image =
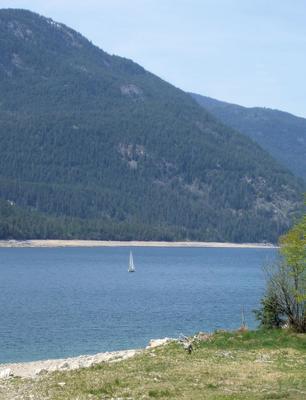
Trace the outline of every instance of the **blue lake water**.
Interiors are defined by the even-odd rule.
[[[187,335],[200,331],[212,331],[216,329],[235,329],[241,325],[241,310],[244,306],[248,327],[256,327],[252,310],[257,307],[265,285],[262,266],[277,255],[275,249],[160,248],[141,247],[132,249],[137,270],[136,273],[127,273],[129,248],[0,248],[0,362],[25,361],[49,358],[56,358],[121,349],[144,347],[150,339],[168,336],[177,337],[181,332]]]

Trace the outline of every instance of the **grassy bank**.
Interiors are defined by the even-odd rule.
[[[258,331],[238,333],[219,332],[197,343],[192,354],[188,355],[178,343],[172,343],[155,349],[147,350],[134,358],[116,363],[102,364],[91,368],[45,375],[35,380],[26,380],[15,378],[0,382],[0,399],[51,399],[58,400],[79,399],[193,399],[301,399],[306,398],[306,336],[289,332],[284,331]]]

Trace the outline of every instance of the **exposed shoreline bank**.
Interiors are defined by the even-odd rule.
[[[58,371],[71,370],[82,368],[86,368],[104,362],[114,362],[124,360],[133,357],[144,349],[135,350],[137,349],[131,349],[127,350],[108,352],[99,353],[92,355],[84,355],[59,359],[51,359],[34,361],[15,363],[0,364],[0,378],[8,378],[11,376],[26,378],[34,378],[50,372]]]
[[[147,349],[152,349],[178,339],[168,338],[167,337],[162,339],[152,339],[145,348],[135,349],[129,349],[85,355],[55,359],[46,359],[34,361],[30,361],[9,363],[0,363],[0,381],[13,376],[25,378],[34,378],[50,372],[69,370],[73,370],[81,368],[86,368],[105,362],[110,363],[128,359],[143,352]]]
[[[0,248],[48,248],[71,247],[157,247],[190,248],[252,248],[256,249],[273,248],[277,248],[277,246],[269,243],[240,243],[218,242],[176,242],[154,241],[109,241],[87,240],[10,240],[0,240]]]

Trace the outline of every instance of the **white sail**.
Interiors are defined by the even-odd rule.
[[[135,270],[135,266],[134,264],[132,252],[130,252],[129,263],[128,272],[134,272]]]

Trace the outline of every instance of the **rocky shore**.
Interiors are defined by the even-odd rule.
[[[73,370],[81,368],[85,368],[105,362],[108,363],[116,362],[130,358],[144,351],[144,349],[132,349],[127,350],[99,353],[92,355],[82,355],[77,357],[73,357],[61,359],[54,359],[20,363],[0,364],[0,379],[8,379],[12,377],[33,378],[41,376],[50,372],[58,371]],[[152,339],[147,347],[147,349],[155,348],[175,339],[165,338],[163,339]]]
[[[26,378],[34,378],[41,375],[59,370],[71,370],[89,367],[104,362],[114,362],[130,358],[142,351],[140,350],[125,350],[123,351],[109,352],[92,355],[85,355],[62,359],[56,359],[37,361],[20,363],[4,364],[0,365],[0,378],[4,379],[15,376]]]

